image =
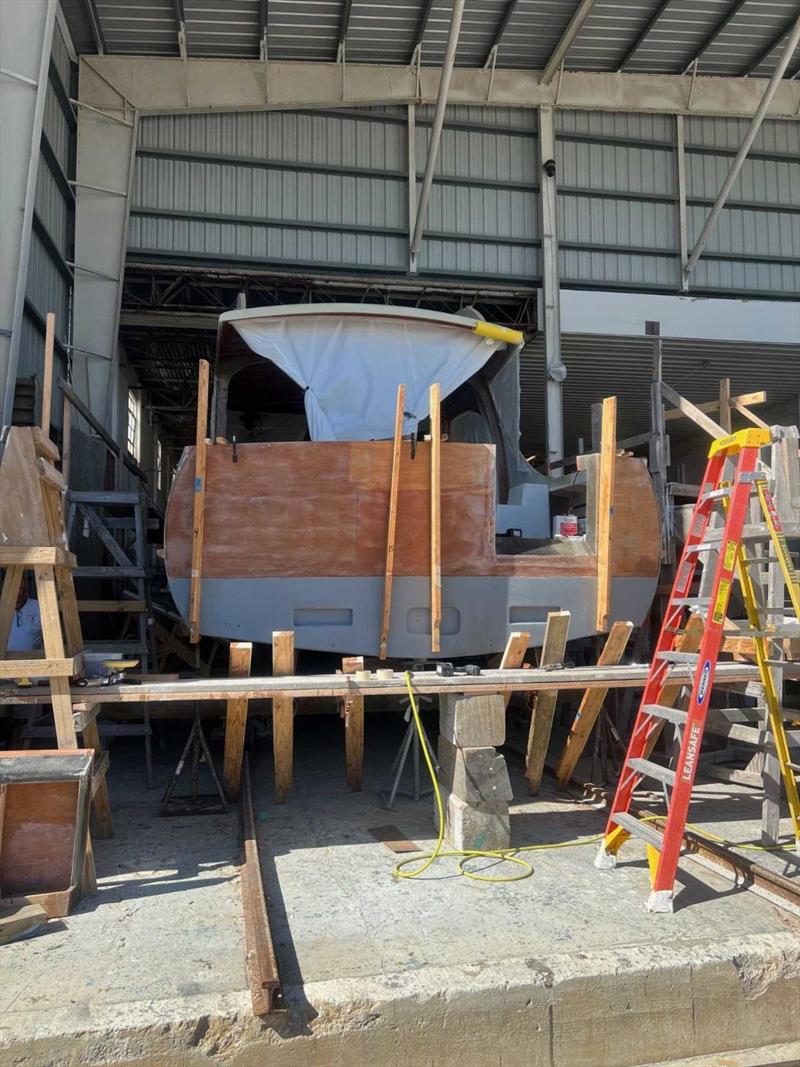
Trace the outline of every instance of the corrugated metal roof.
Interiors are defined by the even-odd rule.
[[[179,12],[183,12],[188,56],[258,58],[264,28],[270,58],[296,60],[336,60],[343,40],[348,62],[408,64],[419,41],[424,66],[442,63],[452,7],[449,0],[224,0],[61,0],[78,53],[178,55]],[[598,0],[567,54],[566,67],[577,70],[682,73],[696,60],[702,74],[733,76],[769,76],[775,66],[782,42],[800,11],[797,0]],[[544,67],[577,9],[579,0],[467,0],[456,61],[461,66],[483,66],[496,44],[496,65],[507,68],[538,69]],[[788,67],[787,78],[800,72],[800,55]]]

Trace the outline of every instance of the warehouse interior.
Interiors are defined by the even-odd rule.
[[[212,1064],[471,1063],[598,1067],[800,1063],[800,621],[800,2],[789,0],[1,0],[0,14],[0,722],[0,1062]]]

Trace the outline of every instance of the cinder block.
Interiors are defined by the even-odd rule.
[[[445,815],[445,839],[453,849],[468,851],[492,851],[510,848],[510,817],[508,803],[501,801],[471,805],[450,793],[442,790],[442,799]],[[434,799],[434,820],[438,827],[438,812]]]
[[[478,748],[501,745],[505,739],[505,700],[500,694],[490,695],[468,696],[461,694],[442,694],[439,699],[440,717],[439,729],[442,736],[453,745],[460,748]]]
[[[508,802],[513,798],[512,789],[504,757],[498,753],[494,747],[458,748],[440,735],[438,743],[439,780],[443,788],[470,804],[503,801]]]

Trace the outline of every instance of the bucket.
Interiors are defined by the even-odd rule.
[[[557,515],[553,517],[553,537],[576,537],[578,534],[578,520],[576,515]]]

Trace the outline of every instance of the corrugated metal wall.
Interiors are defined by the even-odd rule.
[[[408,141],[406,108],[375,108],[358,111],[287,112],[151,117],[141,119],[129,252],[139,258],[248,263],[377,273],[404,273],[408,267]],[[564,286],[677,291],[681,289],[677,121],[671,116],[559,111],[556,119],[561,275]],[[541,268],[536,113],[529,109],[449,107],[419,265],[420,274],[485,280],[538,282]],[[766,122],[691,283],[698,292],[795,297],[800,289],[800,123],[771,121]],[[744,133],[743,121],[693,118],[684,120],[688,244],[691,248]],[[415,154],[418,180],[424,168],[432,118],[431,107],[416,108]]]
[[[18,371],[18,378],[41,377],[43,364],[44,324],[47,313],[54,312],[56,317],[56,374],[64,374],[66,367],[65,350],[58,342],[70,343],[72,284],[72,270],[67,264],[72,260],[74,240],[74,192],[68,181],[74,177],[76,121],[69,99],[73,89],[74,69],[57,22],[54,34],[43,120],[43,129],[35,199],[23,324]],[[62,405],[55,403],[52,408],[54,425],[60,426]]]
[[[561,268],[562,284],[593,287],[680,290],[681,280],[677,146],[677,125],[674,117],[561,111],[557,113]],[[800,289],[800,123],[766,121],[691,280],[691,290],[710,293],[796,297]],[[688,248],[692,248],[748,127],[743,120],[686,118],[684,124]]]
[[[408,267],[408,141],[406,108],[379,108],[353,112],[282,112],[230,115],[146,117],[141,120],[128,248],[133,255],[204,261],[233,261],[377,272],[405,272]],[[438,176],[431,198],[426,242],[420,262],[420,273],[529,279],[538,272],[538,216],[535,189],[535,115],[531,112],[452,108],[444,131]],[[419,108],[415,143],[419,177],[424,167],[431,120],[430,108]]]

